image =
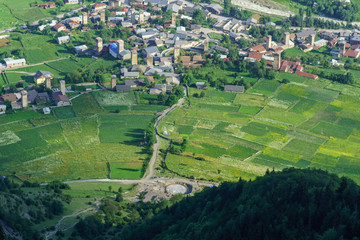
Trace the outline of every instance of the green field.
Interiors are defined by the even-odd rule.
[[[55,179],[60,180],[103,178],[126,178],[137,179],[142,177],[142,164],[150,158],[141,144],[144,140],[144,131],[155,116],[154,112],[158,106],[154,106],[155,110],[146,112],[134,112],[126,111],[116,114],[105,111],[99,104],[91,93],[87,93],[73,100],[73,105],[69,107],[52,108],[52,114],[46,115],[30,110],[21,110],[13,114],[0,116],[0,174],[5,175],[14,174],[23,180],[27,179],[33,181],[47,182]],[[106,99],[108,95],[102,94],[104,102],[107,102],[111,99]],[[147,107],[151,109],[152,105]]]
[[[71,54],[65,46],[57,44],[53,37],[49,36],[40,35],[32,34],[26,34],[22,36],[21,41],[25,51],[25,57],[28,63],[31,64],[37,63],[49,60],[57,59],[63,57],[69,56]]]
[[[191,106],[182,107],[169,114],[160,124],[159,129],[161,133],[167,132],[174,141],[181,142],[183,137],[189,138],[189,144],[181,155],[170,155],[166,160],[167,167],[178,174],[208,180],[228,180],[235,181],[240,177],[247,179],[263,174],[267,168],[278,170],[288,167],[311,167],[322,168],[340,175],[350,177],[356,181],[360,182],[360,117],[359,103],[360,89],[346,85],[332,84],[325,80],[312,80],[299,76],[282,73],[279,79],[286,78],[293,82],[286,84],[281,84],[277,81],[261,80],[243,94],[231,94],[212,89],[205,91],[205,98],[190,97]],[[190,87],[190,96],[201,91]]]

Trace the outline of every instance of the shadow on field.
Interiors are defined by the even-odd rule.
[[[122,170],[136,172],[140,170],[136,169],[124,168],[123,168],[117,168],[115,169]]]

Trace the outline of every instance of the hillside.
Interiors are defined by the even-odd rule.
[[[360,218],[358,212],[360,205],[360,188],[353,181],[346,178],[341,178],[321,170],[307,170],[286,169],[281,172],[272,172],[251,182],[240,181],[236,183],[223,183],[220,187],[206,190],[197,194],[193,197],[187,198],[158,215],[124,234],[123,239],[253,239],[359,239]]]

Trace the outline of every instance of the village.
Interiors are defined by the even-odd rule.
[[[114,60],[120,60],[126,63],[118,76],[112,74],[110,86],[102,86],[98,88],[122,92],[146,86],[148,94],[171,94],[173,85],[180,85],[183,75],[178,68],[199,67],[203,65],[208,57],[218,53],[223,62],[229,61],[229,49],[222,46],[221,41],[215,34],[222,35],[228,35],[235,44],[243,38],[250,42],[251,46],[237,51],[237,58],[248,62],[265,61],[267,67],[317,80],[318,75],[309,73],[299,59],[293,61],[282,59],[282,51],[297,47],[305,53],[324,47],[329,49],[330,62],[331,66],[344,66],[343,57],[357,59],[360,54],[360,30],[317,30],[309,28],[292,32],[284,32],[281,41],[275,42],[271,34],[260,39],[255,39],[249,34],[251,28],[262,27],[268,27],[281,28],[272,22],[258,23],[258,19],[250,18],[243,21],[233,18],[220,16],[224,8],[217,4],[194,4],[186,1],[146,0],[132,3],[121,0],[110,0],[106,3],[97,3],[88,8],[82,10],[78,15],[58,21],[52,20],[48,23],[37,27],[37,31],[44,31],[48,26],[54,31],[62,34],[57,40],[58,45],[70,43],[74,31],[80,29],[82,33],[88,31],[90,26],[102,26],[109,29],[120,26],[122,30],[130,31],[131,36],[127,40],[133,42],[133,46],[124,43],[123,39],[104,41],[100,36],[96,37],[96,45],[93,49],[85,45],[74,46],[72,50],[75,56],[82,55],[98,58],[110,53]],[[5,114],[6,108],[17,109],[27,107],[32,104],[49,104],[44,109],[44,113],[49,113],[49,106],[66,106],[72,103],[66,95],[66,91],[72,91],[69,84],[65,83],[64,79],[54,79],[52,72],[39,70],[34,76],[34,82],[24,88],[19,88],[15,91],[10,92],[10,88],[4,89],[4,93],[0,98],[1,103],[0,112]],[[0,68],[2,72],[28,66],[25,58],[20,59],[6,58]],[[163,16],[155,14],[162,9],[169,13],[170,19],[165,21],[162,25],[152,23]],[[202,26],[194,20],[199,15],[204,16],[204,21],[211,20],[212,25],[208,28]],[[226,91],[244,92],[244,86],[237,86],[229,84],[222,88]],[[154,81],[154,75],[165,77],[165,81]],[[200,88],[206,86],[205,82],[196,82],[195,87]],[[65,0],[65,4],[78,4],[77,0]],[[60,88],[52,88],[52,81],[60,83]],[[38,5],[40,7],[53,7],[51,3]],[[40,85],[44,85],[39,92],[33,88]]]

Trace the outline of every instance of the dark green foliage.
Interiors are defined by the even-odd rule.
[[[355,239],[360,237],[360,218],[358,212],[360,205],[360,188],[353,181],[346,178],[341,178],[321,170],[303,169],[286,169],[282,172],[270,172],[252,182],[246,182],[241,180],[237,183],[224,183],[217,188],[207,189],[191,198],[187,198],[151,219],[125,233],[123,239],[256,239]]]

